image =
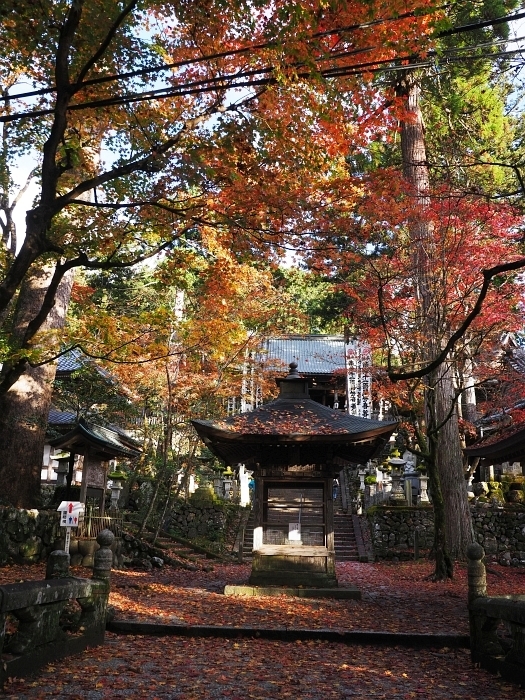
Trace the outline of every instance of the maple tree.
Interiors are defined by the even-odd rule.
[[[407,223],[412,262],[409,272],[413,280],[414,299],[420,319],[420,359],[428,364],[425,379],[425,411],[422,421],[425,428],[424,438],[418,430],[418,447],[425,445],[425,461],[429,468],[435,522],[434,553],[436,560],[435,578],[453,576],[453,559],[465,559],[467,548],[474,536],[467,496],[464,486],[464,471],[459,424],[457,377],[454,367],[452,348],[443,335],[443,330],[450,335],[453,322],[446,301],[446,292],[451,288],[453,294],[462,296],[463,310],[468,305],[464,291],[465,269],[457,270],[458,278],[447,278],[449,264],[442,252],[453,250],[456,256],[466,248],[461,235],[455,235],[452,243],[436,244],[435,236],[436,222],[428,214],[428,208],[437,193],[432,191],[420,101],[420,85],[415,71],[409,66],[396,84],[396,94],[402,98],[405,112],[401,115],[401,133],[402,169],[413,204],[413,212]],[[472,360],[472,345],[466,341],[467,350],[463,372],[470,368]],[[481,217],[472,215],[464,221],[468,230],[472,221],[478,229]],[[496,260],[509,261],[508,251],[502,250]],[[461,229],[447,216],[446,223],[451,229]],[[473,325],[461,340],[471,339]],[[474,264],[477,269],[480,263],[479,252]],[[449,177],[449,188],[453,186],[453,178]],[[521,262],[516,250],[513,257]],[[506,222],[508,229],[513,222]]]
[[[257,269],[253,264],[238,263],[232,254],[214,241],[212,236],[200,252],[182,242],[153,267],[92,274],[74,285],[67,336],[69,344],[87,348],[88,352],[126,392],[129,406],[121,412],[119,423],[130,427],[142,442],[144,454],[133,470],[128,484],[131,488],[134,480],[147,478],[152,485],[147,506],[143,511],[142,529],[153,518],[160,526],[171,499],[186,493],[189,477],[197,471],[200,442],[190,423],[191,418],[218,415],[224,412],[227,399],[240,395],[244,377],[257,363],[257,352],[264,337],[279,332],[287,321],[291,302],[281,288],[274,288],[272,270]],[[89,386],[83,404],[91,402],[93,387]],[[102,404],[97,407],[107,419],[110,415]]]
[[[38,371],[56,355],[62,320],[45,325],[67,272],[76,268],[109,269],[132,265],[171,247],[176,239],[202,225],[210,226],[239,255],[266,255],[263,248],[276,251],[287,235],[299,235],[319,205],[316,184],[329,178],[334,153],[343,152],[380,118],[374,111],[374,87],[362,77],[363,71],[411,51],[428,29],[432,10],[425,1],[385,6],[381,3],[218,3],[113,3],[106,0],[74,0],[58,3],[9,2],[3,8],[3,46],[0,60],[3,84],[3,188],[4,230],[3,276],[0,285],[0,311],[3,315],[3,354],[0,440],[10,458],[1,467],[2,480],[17,483],[9,477],[26,464],[29,486],[23,494],[11,493],[13,503],[32,505],[46,405],[42,385],[49,386],[52,370]],[[15,241],[11,168],[23,154],[37,151],[35,205],[27,212],[25,233]],[[28,381],[36,385],[31,408],[23,395]],[[353,100],[341,99],[340,85],[353,90]],[[34,83],[34,90],[20,86],[25,80]],[[39,286],[30,280],[41,277]]]
[[[423,250],[431,261],[425,277],[426,289],[432,308],[423,308],[418,298],[413,270],[414,247],[406,231],[412,214],[411,206],[405,213],[405,226],[387,225],[388,233],[379,244],[387,248],[381,255],[369,255],[369,275],[360,294],[354,292],[355,304],[350,316],[358,328],[367,329],[371,341],[379,351],[383,348],[385,365],[394,377],[427,362],[429,337],[438,349],[470,312],[477,301],[482,269],[493,259],[519,259],[519,215],[503,206],[496,207],[448,193],[431,200],[426,211],[426,220],[432,224]],[[444,510],[451,490],[457,489],[458,497],[465,499],[464,469],[460,446],[455,456],[456,480],[442,470],[445,460],[439,449],[447,450],[450,458],[452,444],[460,440],[458,404],[471,376],[473,367],[477,382],[496,374],[493,362],[488,362],[483,347],[490,353],[502,332],[521,325],[520,287],[502,276],[487,295],[483,310],[459,343],[434,372],[425,376],[425,392],[420,376],[405,380],[401,389],[398,382],[389,385],[388,396],[408,423],[407,444],[428,464],[435,516],[439,518],[441,512],[443,531],[436,534],[436,548],[441,547],[445,561],[436,561],[443,566],[435,575],[452,574],[452,561],[446,562],[446,551],[452,551],[454,558],[461,557],[461,550],[455,542],[462,540],[460,520],[452,509]],[[439,502],[439,484],[434,481],[439,475],[443,491],[443,502]],[[443,368],[454,378],[452,382],[444,381]],[[429,315],[436,321],[429,330]],[[443,441],[441,449],[437,439],[441,433]],[[450,419],[453,413],[457,416],[455,425]],[[468,542],[468,524],[463,532]],[[374,297],[369,291],[373,289],[378,290]],[[448,394],[440,395],[446,386]]]
[[[519,244],[520,217],[512,218],[499,207],[488,208],[482,194],[500,197],[504,181],[501,160],[511,152],[513,132],[511,120],[504,116],[504,99],[510,87],[491,78],[491,56],[498,58],[497,48],[476,42],[494,37],[488,21],[477,34],[458,41],[444,31],[445,43],[436,47],[445,60],[452,50],[469,52],[473,62],[447,68],[446,83],[441,65],[434,66],[434,72],[421,70],[422,53],[406,62],[395,80],[395,96],[386,88],[384,98],[396,123],[385,120],[386,133],[373,139],[366,158],[358,150],[349,160],[354,170],[363,174],[365,205],[346,209],[343,203],[333,200],[331,225],[339,229],[329,248],[323,238],[314,239],[313,265],[330,271],[334,280],[347,278],[343,286],[350,302],[346,315],[365,337],[379,333],[379,347],[386,343],[387,372],[393,382],[407,381],[407,387],[392,386],[393,404],[412,403],[417,448],[431,465],[430,477],[436,521],[436,577],[452,576],[452,558],[463,557],[472,534],[464,480],[457,401],[462,392],[468,393],[469,418],[474,414],[473,370],[479,375],[480,343],[493,341],[502,330],[515,324],[519,290],[510,283],[513,271],[524,267]],[[488,231],[488,238],[480,234],[492,217],[499,217],[499,224],[515,242],[508,247],[502,245],[501,231]],[[360,297],[375,310],[375,330],[362,321],[372,319],[352,299]],[[429,139],[424,132],[420,90],[426,90]],[[480,8],[469,5],[452,9],[463,20]],[[515,7],[512,2],[507,6],[485,7],[488,17]],[[444,149],[447,139],[464,144],[464,148]],[[472,241],[492,252],[485,257],[471,245]],[[499,290],[500,308],[494,308],[494,287]],[[463,262],[461,266],[450,265],[450,254]],[[343,275],[338,256],[346,257]],[[399,248],[405,249],[403,261],[398,257]],[[427,388],[421,395],[421,379]],[[506,33],[502,22],[500,37]],[[471,278],[464,287],[463,277]]]

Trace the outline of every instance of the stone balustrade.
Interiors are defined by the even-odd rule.
[[[105,529],[96,537],[100,548],[95,554],[93,578],[87,579],[69,576],[69,554],[62,551],[52,551],[47,564],[46,580],[25,582],[0,586],[0,688],[7,678],[13,676],[23,677],[32,674],[47,663],[81,651],[88,647],[102,644],[104,640],[110,584],[110,574],[113,557],[111,545],[115,537],[111,531]]]
[[[486,583],[486,572],[483,560],[485,553],[480,544],[471,544],[468,550],[468,567],[470,638],[471,656],[473,663],[478,664],[490,672],[499,674],[504,678],[525,687],[525,595],[512,595],[492,597],[487,596]]]

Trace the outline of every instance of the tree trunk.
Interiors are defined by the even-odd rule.
[[[431,432],[427,441],[430,458],[428,463],[429,485],[432,496],[432,501],[434,516],[434,540],[432,553],[435,559],[435,567],[432,579],[436,581],[441,581],[453,577],[453,561],[449,555],[447,543],[447,530],[446,526],[447,520],[445,505],[438,466],[438,444],[437,433],[431,420]],[[433,392],[427,392],[427,411],[429,415],[435,415],[434,396]]]
[[[452,577],[451,558],[465,558],[466,548],[472,539],[472,526],[465,484],[457,408],[450,368],[443,366],[427,381],[426,393],[433,392],[433,397],[427,397],[426,404],[434,414],[427,417],[429,446],[436,439],[432,468],[431,483],[433,498],[443,499],[444,524],[439,503],[434,503],[436,523],[435,533],[435,552],[441,553],[439,562],[437,557],[435,578]],[[423,360],[430,361],[440,348],[440,311],[432,283],[434,246],[432,224],[424,213],[429,204],[430,184],[423,123],[419,102],[419,89],[413,71],[408,70],[399,83],[396,91],[405,101],[407,114],[401,125],[401,140],[404,176],[411,186],[414,199],[413,213],[409,226],[413,249],[413,266],[416,283],[416,295],[423,326],[423,336],[427,338]]]
[[[446,539],[448,551],[451,557],[458,560],[466,560],[466,551],[474,536],[471,514],[468,500],[459,429],[457,405],[453,383],[452,368],[445,366],[441,366],[435,387],[436,409],[436,418],[438,425],[437,454],[437,463],[446,509]]]
[[[20,508],[34,508],[40,506],[40,487],[43,452],[54,379],[56,371],[56,363],[50,363],[40,367],[27,369],[6,394],[0,396],[0,480],[2,500]],[[32,272],[21,289],[15,313],[15,328],[25,328],[27,324],[38,312],[54,269],[50,266]],[[73,280],[73,272],[69,271],[64,277],[58,289],[54,308],[41,331],[58,330],[64,326]]]

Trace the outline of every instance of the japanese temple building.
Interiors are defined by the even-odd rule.
[[[523,476],[523,465],[525,465],[525,422],[503,426],[464,449],[464,453],[470,462],[477,459],[479,463],[479,477],[481,481],[494,481],[495,476],[512,473],[519,476]]]
[[[336,586],[333,516],[333,479],[347,463],[365,463],[380,451],[396,428],[397,423],[372,420],[329,408],[309,398],[308,380],[299,375],[296,363],[291,363],[289,376],[277,380],[281,392],[277,399],[254,410],[218,421],[196,420],[192,421],[200,437],[211,451],[229,465],[243,464],[253,472],[255,483],[254,512],[255,520],[252,570],[250,581],[252,585],[278,585],[332,587]]]
[[[125,459],[135,459],[139,457],[141,452],[136,443],[124,432],[91,423],[81,418],[72,429],[63,435],[50,441],[52,447],[70,452],[68,481],[70,486],[75,455],[83,455],[82,481],[79,500],[83,503],[97,507],[102,516],[104,512],[104,506],[109,465],[109,460],[116,458]]]

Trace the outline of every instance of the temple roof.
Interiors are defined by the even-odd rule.
[[[304,375],[331,375],[335,372],[344,372],[346,367],[345,359],[346,347],[344,336],[318,335],[288,335],[283,337],[269,338],[265,344],[265,368],[280,371],[292,362],[297,363],[298,371]]]
[[[102,459],[106,460],[118,457],[136,458],[141,454],[141,450],[130,436],[119,430],[90,423],[81,418],[76,427],[64,435],[50,441],[51,446],[63,449],[68,449],[79,454],[84,454],[89,451],[89,454],[98,456]]]
[[[525,451],[525,423],[521,422],[504,427],[464,449],[464,453],[469,457],[480,457],[490,459],[499,459],[503,461],[509,461],[514,458],[524,457]]]
[[[196,420],[191,422],[209,449],[226,462],[260,461],[263,456],[274,453],[270,447],[302,447],[302,454],[294,457],[300,464],[335,457],[362,463],[373,457],[387,441],[397,426],[397,422],[384,422],[351,415],[342,411],[332,409],[310,399],[306,380],[298,375],[296,363],[291,363],[291,373],[280,381],[280,396],[275,400],[252,411],[218,421]]]

